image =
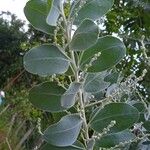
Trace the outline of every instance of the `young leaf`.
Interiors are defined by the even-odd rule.
[[[57,112],[65,110],[67,108],[63,108],[61,105],[61,100],[60,102],[61,97],[64,93],[65,92],[64,88],[61,87],[56,84],[57,83],[51,82],[47,82],[43,83],[34,87],[30,90],[29,97],[30,102],[37,107],[42,110],[50,112]]]
[[[125,55],[126,53],[126,49],[124,43],[117,38],[110,36],[104,36],[106,37],[99,38],[96,44],[90,48],[85,51],[82,57],[81,63],[81,67],[84,71],[85,66],[89,64],[91,62],[92,58],[95,58],[95,55],[99,53],[101,53],[102,54],[95,59],[97,60],[92,61],[91,67],[90,65],[87,71],[90,72],[100,72],[108,69],[119,63]]]
[[[120,144],[122,141],[122,143],[126,142],[130,142],[129,141],[134,139],[135,137],[135,135],[128,130],[124,130],[124,131],[116,133],[109,134],[104,136],[101,138],[99,139],[101,140],[96,140],[95,146],[98,147],[107,148],[114,147],[116,145]]]
[[[116,124],[111,128],[110,132],[119,132],[126,129],[131,127],[134,123],[138,121],[139,117],[139,113],[137,109],[134,107],[125,103],[111,103],[107,105],[102,109],[100,108],[94,115],[93,117],[92,115],[92,121],[91,119],[90,124],[91,128],[97,132],[102,132],[103,129],[109,125],[111,121],[116,121]]]
[[[62,0],[53,0],[50,11],[46,19],[47,23],[52,26],[56,26],[57,25],[57,21],[59,17],[60,13],[61,10],[60,10],[62,6],[60,5],[63,5]]]
[[[101,17],[107,13],[111,8],[113,6],[114,0],[87,0],[86,3],[87,4],[84,4],[80,10],[79,9],[78,15],[75,21],[75,24],[79,24],[80,22],[86,18],[92,19],[94,21],[100,19],[100,17]],[[76,7],[75,8],[76,10]]]
[[[102,91],[106,89],[110,84],[109,82],[105,82],[104,79],[106,75],[106,72],[101,72],[99,73],[89,73],[86,77],[83,87],[86,92],[93,93],[97,93]]]
[[[53,45],[50,45],[46,44],[44,45],[43,45],[36,47],[33,48],[25,54],[24,59],[24,66],[27,71],[31,73],[40,75],[41,76],[46,76],[56,74],[61,74],[67,71],[67,70],[69,66],[69,61],[67,57],[63,54],[59,48]]]
[[[44,133],[43,137],[48,143],[53,145],[56,146],[64,147],[65,146],[69,146],[71,145],[76,141],[80,131],[82,124],[82,120],[78,114],[73,114],[75,115],[69,115],[65,116],[57,123],[53,125],[52,125],[45,130]]]
[[[54,27],[50,26],[46,23],[46,18],[48,14],[47,7],[48,9],[47,4],[47,0],[31,0],[27,2],[25,7],[24,9],[24,13],[29,22],[38,30],[39,30],[45,33],[52,34],[53,34],[54,31]]]
[[[73,145],[65,147],[59,147],[48,144],[48,143],[43,146],[40,150],[85,150],[85,149],[83,145],[82,143],[81,145],[81,143],[77,141],[77,143],[76,141]]]
[[[92,20],[86,19],[80,24],[80,25],[74,34],[73,38],[70,44],[70,46],[71,50],[76,51],[80,51],[88,49],[90,47],[95,44],[98,38],[99,31],[98,27]]]
[[[62,107],[66,108],[70,108],[71,107],[75,104],[75,100],[77,100],[75,98],[80,88],[81,84],[82,83],[73,82],[72,84],[71,82],[69,89],[62,95],[61,99],[61,103]]]

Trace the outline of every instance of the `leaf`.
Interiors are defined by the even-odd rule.
[[[47,0],[47,10],[50,10],[52,5],[52,0]]]
[[[89,48],[96,43],[97,39],[98,39],[99,29],[97,25],[92,21],[88,19],[85,19],[80,25],[74,34],[71,42],[70,45],[71,50],[76,51],[80,51],[85,50]]]
[[[69,108],[73,106],[75,103],[76,99],[75,98],[80,88],[81,84],[82,83],[74,82],[72,83],[71,83],[67,91],[62,95],[61,100],[61,106],[65,108]]]
[[[118,145],[122,142],[123,143],[128,141],[129,143],[129,141],[134,139],[135,137],[135,135],[128,130],[124,130],[124,131],[116,133],[109,134],[104,136],[101,138],[99,139],[101,140],[96,140],[95,146],[98,147],[108,148],[113,147],[116,145]]]
[[[123,42],[121,41],[117,38],[110,36],[104,36],[106,37],[99,38],[96,44],[90,48],[85,51],[81,60],[81,67],[84,71],[86,65],[90,63],[93,57],[94,59],[95,55],[96,54],[101,53],[101,55],[96,60],[92,62],[92,66],[88,68],[88,72],[100,72],[108,69],[119,63],[125,55],[126,53],[126,49]]]
[[[120,73],[115,71],[113,72],[112,72],[108,75],[105,77],[104,81],[112,83],[111,84],[111,85],[115,83],[117,83]]]
[[[75,24],[79,24],[80,22],[86,18],[90,19],[94,21],[99,19],[104,15],[112,8],[114,1],[112,0],[87,0],[86,3],[87,4],[84,4],[80,10],[79,9],[78,15],[75,21]],[[76,6],[75,9],[77,9]]]
[[[78,114],[74,114],[72,115],[68,115],[64,117],[57,123],[53,125],[52,125],[45,130],[44,133],[43,137],[48,143],[53,145],[56,146],[64,147],[65,146],[69,146],[71,145],[76,141],[80,131],[82,124],[82,120]]]
[[[52,34],[53,34],[55,28],[51,26],[50,26],[46,23],[46,19],[48,14],[47,8],[48,10],[47,4],[47,0],[31,0],[27,2],[25,7],[24,8],[24,13],[27,19],[36,29],[41,31],[45,33]]]
[[[56,84],[57,83],[51,82],[47,82],[43,83],[32,88],[29,93],[29,99],[31,103],[40,109],[45,111],[52,112],[57,112],[65,110],[67,108],[63,108],[61,105],[61,100],[60,102],[61,97],[64,93],[65,92],[64,88],[61,87]]]
[[[61,74],[67,71],[67,70],[69,66],[69,61],[68,59],[62,52],[59,48],[53,45],[50,45],[46,44],[44,45],[43,45],[36,47],[33,48],[25,54],[24,59],[24,66],[27,71],[31,73],[40,75],[41,76],[46,76],[56,74]]]
[[[98,73],[88,73],[88,75],[86,77],[83,87],[86,92],[93,93],[97,93],[102,91],[106,89],[110,84],[110,83],[104,81],[105,75],[106,77],[106,72],[102,72]]]
[[[58,147],[48,144],[48,143],[44,145],[41,149],[42,150],[85,150],[84,145],[83,147],[83,143],[82,145],[81,143],[77,141],[77,143],[76,141],[73,145],[65,147]]]
[[[143,125],[144,128],[148,131],[150,131],[150,121],[145,121]]]
[[[62,0],[53,0],[51,7],[51,8],[48,15],[46,19],[47,23],[52,26],[56,26],[57,25],[57,21],[60,15],[60,10],[62,6],[60,5],[63,5]]]
[[[145,122],[145,109],[146,109],[143,103],[141,102],[136,102],[135,100],[135,104],[132,105],[136,108],[137,108],[137,109],[140,113],[139,123],[140,122]]]
[[[134,123],[138,121],[139,117],[140,114],[139,114],[138,110],[134,107],[125,103],[111,103],[107,105],[102,109],[100,107],[97,112],[95,112],[94,116],[90,117],[92,118],[90,125],[92,129],[98,132],[102,132],[103,129],[107,127],[110,123],[111,121],[115,120],[116,122],[116,124],[111,128],[110,132],[119,132],[126,129],[131,127]]]
[[[132,105],[136,108],[137,108],[137,109],[141,114],[143,112],[144,114],[145,110],[145,107],[143,103],[142,102],[138,102],[134,101],[136,102]]]

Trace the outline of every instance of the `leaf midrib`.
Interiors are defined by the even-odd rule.
[[[34,58],[25,60],[28,62],[39,61],[43,61],[46,60],[44,61],[50,60],[54,60],[59,59],[60,60],[69,62],[70,61],[66,59],[61,57],[45,57],[41,58]]]

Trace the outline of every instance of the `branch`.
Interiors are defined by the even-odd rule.
[[[6,142],[8,146],[9,150],[13,150],[12,149],[9,142],[7,136],[6,138]]]
[[[4,88],[4,90],[8,90],[13,83],[25,72],[25,69],[23,69],[20,73],[11,80]]]
[[[15,149],[16,150],[20,150],[22,145],[31,134],[33,132],[34,128],[30,128],[24,135],[21,139],[20,141],[17,145]]]

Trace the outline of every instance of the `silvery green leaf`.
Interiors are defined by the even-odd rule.
[[[68,115],[63,117],[59,122],[48,127],[44,132],[43,138],[50,144],[55,145],[53,146],[58,146],[63,147],[72,145],[77,139],[82,125],[82,121],[83,122],[81,118],[80,119],[80,115],[76,114],[71,114],[73,115]]]
[[[56,85],[58,84],[54,82],[44,82],[44,83],[37,85],[32,88],[29,93],[29,99],[32,104],[42,110],[50,112],[60,112],[64,110],[66,110],[66,108],[62,107],[61,104],[61,96],[65,93],[65,89],[60,86]]]
[[[88,73],[85,80],[83,87],[86,92],[91,93],[97,93],[102,91],[106,89],[110,84],[109,82],[105,82],[104,79],[107,73],[105,72],[100,72],[98,73]]]
[[[52,26],[56,26],[57,25],[57,21],[60,15],[62,6],[63,6],[63,1],[61,0],[53,0],[50,10],[46,19],[47,23]]]
[[[131,142],[129,141],[135,139],[135,135],[131,132],[129,130],[125,130],[117,133],[108,134],[103,136],[98,140],[96,140],[96,142],[95,146],[99,147],[108,148],[113,147],[120,144],[122,141],[122,143],[127,142]]]
[[[71,107],[75,104],[76,100],[77,99],[75,99],[77,94],[79,91],[81,84],[82,83],[74,82],[72,83],[71,83],[67,91],[62,95],[61,99],[61,103],[62,107],[66,108],[70,108]]]
[[[47,0],[31,0],[27,2],[25,7],[24,8],[24,12],[27,19],[31,24],[31,25],[38,30],[48,34],[53,34],[55,28],[51,26],[46,23],[46,18],[48,14],[48,9],[49,9],[47,4]]]
[[[114,3],[114,0],[86,0],[86,3],[80,8],[82,9],[79,9],[78,15],[75,20],[75,24],[79,24],[83,20],[86,18],[90,19],[94,21],[99,19],[107,13],[112,7]],[[73,8],[75,9],[73,10],[78,9],[79,6],[81,6],[77,4],[75,8]],[[75,11],[73,11],[74,12],[75,14]]]
[[[57,46],[53,45],[43,44],[45,45],[38,46],[33,48],[26,53],[24,57],[24,66],[27,71],[33,74],[37,74],[41,76],[47,76],[55,74],[60,74],[64,73],[68,70],[69,66],[69,61],[66,55],[64,55],[62,51]]]
[[[103,109],[99,108],[99,109],[97,108],[95,113],[92,114],[91,118],[90,126],[94,131],[98,132],[102,132],[103,129],[107,127],[110,123],[111,121],[115,121],[117,123],[110,129],[110,133],[114,133],[122,131],[129,128],[135,123],[138,121],[140,114],[136,108],[128,104],[124,103],[112,103],[105,105],[105,107]]]
[[[71,50],[76,51],[80,51],[85,50],[89,48],[95,44],[98,38],[99,33],[99,29],[97,25],[91,20],[87,19],[85,19],[79,26],[75,32],[74,34],[71,42],[70,45]]]
[[[115,37],[111,36],[106,36],[104,37],[100,37],[97,41],[97,43],[85,51],[83,55],[80,64],[80,66],[83,70],[87,67],[85,66],[91,63],[92,64],[87,68],[87,72],[91,72],[92,73],[104,71],[111,68],[120,62],[125,56],[126,52],[126,48],[123,42],[119,39]],[[93,61],[91,62],[91,61],[97,54],[101,54]]]

